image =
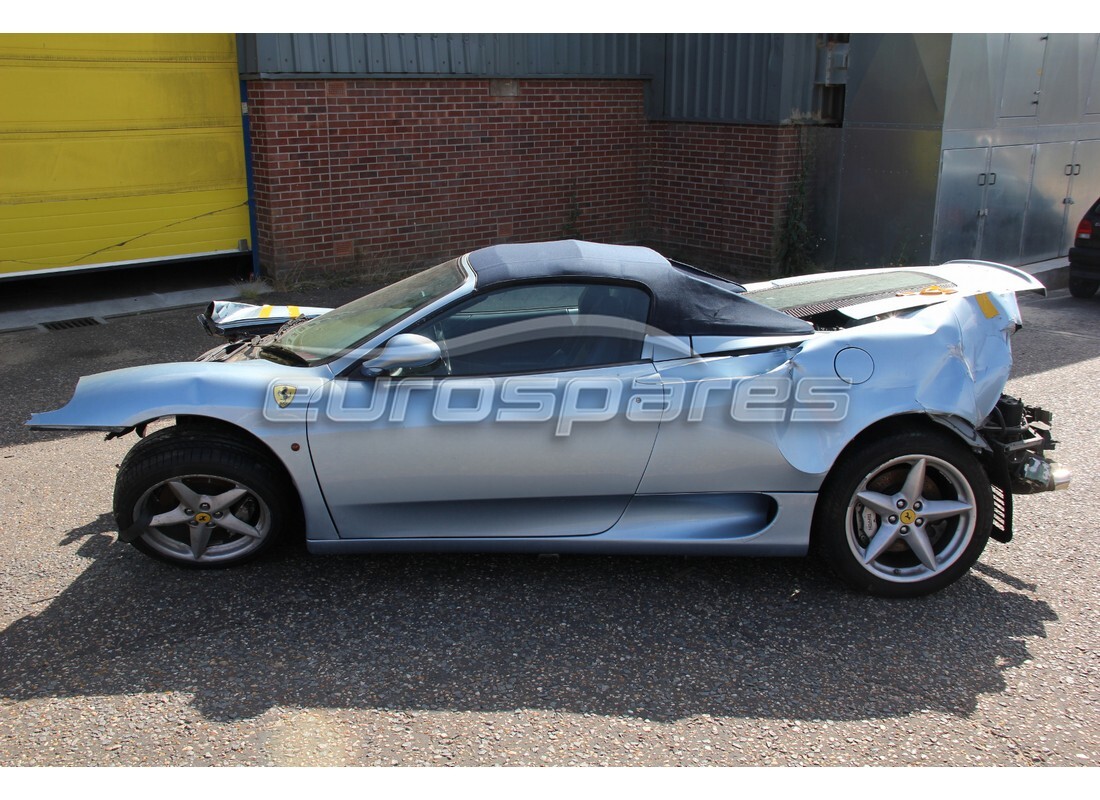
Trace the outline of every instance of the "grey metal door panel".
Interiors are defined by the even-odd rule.
[[[1088,61],[1082,61],[1082,44],[1087,50],[1093,43],[1078,33],[1049,34],[1043,66],[1038,108],[1038,121],[1040,125],[1069,124],[1075,123],[1081,118],[1081,108],[1086,86]]]
[[[1036,116],[1040,99],[1039,93],[1047,42],[1043,34],[1009,34],[1008,45],[1006,50],[1005,69],[1000,117],[1021,117]]]
[[[944,150],[942,156],[932,262],[938,263],[953,259],[976,257],[978,250],[981,217],[985,188],[985,177],[988,154],[987,147]]]
[[[1072,178],[1069,195],[1073,203],[1067,204],[1067,208],[1061,254],[1066,254],[1073,241],[1076,228],[1084,214],[1100,196],[1100,140],[1084,140],[1076,143],[1073,160]]]
[[[985,217],[981,234],[980,259],[1012,264],[1019,263],[1021,251],[1021,237],[1031,175],[1032,145],[992,147],[989,168],[986,173]]]
[[[1072,172],[1073,142],[1040,143],[1036,148],[1032,182],[1024,227],[1024,233],[1022,253],[1023,263],[1040,261],[1056,257],[1065,252],[1063,248],[1066,208],[1064,201],[1067,196],[1069,179],[1067,171]]]
[[[341,538],[591,535],[609,529],[622,514],[640,482],[654,445],[659,419],[630,414],[631,404],[647,406],[636,398],[663,394],[659,384],[632,391],[634,379],[654,379],[657,371],[648,363],[534,376],[336,381],[315,406],[317,413],[309,428],[310,451],[331,513]]]

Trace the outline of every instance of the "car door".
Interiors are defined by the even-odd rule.
[[[659,414],[646,413],[646,397],[662,391],[652,362],[641,358],[650,297],[641,287],[618,284],[557,282],[514,285],[483,293],[405,329],[437,341],[445,357],[430,369],[367,378],[358,371],[335,380],[314,403],[316,414],[309,426],[310,450],[328,506],[342,538],[397,537],[429,538],[592,535],[608,529],[617,521],[637,489],[655,441]]]

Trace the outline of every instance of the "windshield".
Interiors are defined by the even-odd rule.
[[[292,327],[276,339],[279,348],[289,350],[308,364],[320,362],[343,353],[360,344],[388,325],[460,287],[466,278],[458,259],[453,259],[378,290],[302,324]]]

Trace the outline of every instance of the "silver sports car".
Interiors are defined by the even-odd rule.
[[[31,417],[34,429],[106,429],[110,438],[134,431],[141,437],[120,466],[113,500],[120,540],[176,565],[206,567],[237,565],[262,553],[281,537],[304,534],[311,552],[494,551],[800,556],[812,548],[852,587],[886,596],[915,596],[940,589],[966,573],[990,539],[1011,539],[1012,496],[1066,487],[1070,474],[1044,455],[1053,447],[1049,413],[1002,394],[1011,366],[1010,337],[1021,323],[1015,293],[1045,290],[1032,276],[1008,266],[971,261],[926,267],[828,273],[743,286],[637,247],[565,241],[487,247],[433,267],[334,310],[213,303],[202,323],[229,340],[190,363],[150,365],[84,377],[66,407]],[[146,425],[167,418],[175,422],[145,436]]]

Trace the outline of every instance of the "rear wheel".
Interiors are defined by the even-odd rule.
[[[1072,296],[1083,299],[1092,297],[1100,287],[1100,281],[1096,280],[1077,277],[1070,277],[1069,282],[1069,290]]]
[[[888,597],[913,597],[937,591],[963,576],[978,559],[988,540],[992,517],[992,492],[987,475],[976,457],[964,445],[935,432],[904,432],[885,437],[840,461],[822,489],[815,519],[814,542],[821,555],[846,582],[862,591]]]
[[[168,428],[146,438],[133,447],[121,466],[116,482],[114,505],[120,536],[148,555],[181,566],[203,568],[226,567],[244,563],[267,551],[282,534],[293,514],[292,491],[288,480],[266,452],[219,430]]]

